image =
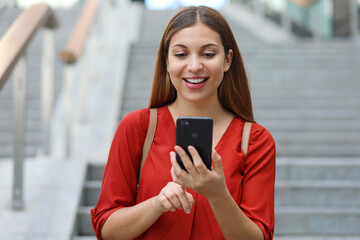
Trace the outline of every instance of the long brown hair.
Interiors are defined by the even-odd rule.
[[[177,94],[176,90],[170,80],[167,70],[167,60],[170,41],[173,35],[180,30],[200,22],[206,25],[215,31],[220,35],[225,51],[225,56],[231,48],[233,53],[231,65],[228,71],[224,73],[224,77],[222,82],[218,89],[219,101],[223,107],[237,116],[252,122],[254,121],[251,97],[247,76],[241,55],[232,32],[227,22],[221,14],[212,8],[201,6],[197,7],[185,7],[172,17],[165,30],[161,39],[157,55],[150,99],[149,104],[149,108],[161,107],[169,104],[175,101]]]

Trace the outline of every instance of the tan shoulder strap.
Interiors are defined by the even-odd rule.
[[[249,141],[250,135],[251,130],[252,122],[245,121],[243,130],[241,143],[241,147],[244,153],[244,157],[247,154]]]
[[[143,147],[142,152],[142,157],[139,170],[138,180],[138,184],[139,184],[143,167],[146,159],[150,150],[151,144],[152,144],[155,133],[157,121],[157,108],[151,108],[150,111],[149,124]]]

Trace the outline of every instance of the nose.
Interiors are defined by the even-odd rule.
[[[194,56],[190,58],[189,57],[189,61],[187,67],[188,71],[193,72],[197,72],[201,70],[202,70],[203,66],[203,65],[201,61],[198,56]]]

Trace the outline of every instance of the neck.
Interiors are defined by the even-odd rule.
[[[170,105],[169,104],[169,109],[172,115],[175,122],[176,122],[176,119],[180,116],[190,116],[211,117],[215,123],[220,118],[223,116],[231,113],[228,112],[223,108],[218,100],[213,102],[191,103],[193,102],[182,101],[177,99],[175,102]]]

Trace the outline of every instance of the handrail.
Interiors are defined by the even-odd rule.
[[[306,8],[308,7],[316,1],[318,0],[288,0],[298,5],[299,6]]]
[[[26,69],[26,51],[31,40],[40,27],[44,26],[50,29],[55,29],[58,25],[55,16],[47,4],[36,4],[21,13],[7,31],[0,41],[0,90],[5,83],[12,72],[14,73],[13,80],[13,89],[14,109],[13,113],[14,149],[13,181],[12,208],[15,210],[21,210],[24,208],[23,193],[24,137],[25,133],[26,87],[27,82]],[[44,49],[51,52],[45,52],[44,55],[48,61],[46,64],[52,63],[50,58],[53,44],[53,33],[49,30],[44,32],[47,37],[43,44]],[[53,64],[49,68],[43,67],[42,81],[49,85],[53,78]],[[43,118],[49,118],[47,108],[43,108],[47,114],[43,114]],[[51,90],[47,89],[43,89],[48,95]],[[44,135],[48,133],[46,131]]]
[[[98,11],[98,0],[87,0],[84,5],[74,28],[64,49],[60,53],[60,57],[62,61],[66,64],[64,67],[64,80],[65,86],[64,85],[65,118],[65,156],[70,158],[71,152],[71,134],[73,119],[73,110],[72,95],[75,70],[77,64],[75,64],[80,57],[82,61],[83,68],[86,61],[86,59],[81,58],[85,43]],[[84,111],[85,105],[84,101],[86,93],[87,84],[86,82],[88,77],[82,72],[80,77],[81,91],[81,104],[80,102],[81,113]]]
[[[54,15],[48,5],[44,4],[37,4],[30,7],[19,16],[11,26],[5,34],[0,41],[0,90],[11,73],[20,57],[23,55],[28,45],[32,38],[39,28],[39,27],[44,26],[50,28],[56,28],[58,25]]]
[[[85,44],[85,40],[88,33],[95,18],[97,10],[98,4],[98,0],[87,0],[77,21],[75,28],[74,28],[70,37],[64,50],[61,51],[60,55],[62,60],[66,63],[72,64],[77,60],[80,55]]]
[[[280,23],[278,22],[279,18],[276,21],[286,32],[293,33],[293,24],[296,24],[301,27],[305,27],[309,32],[309,34],[305,33],[305,35],[311,35],[315,38],[322,38],[337,37],[334,33],[334,19],[335,11],[343,12],[346,11],[347,18],[347,22],[345,23],[349,29],[348,36],[356,41],[360,39],[359,32],[359,17],[358,10],[359,0],[336,1],[306,0],[287,0],[277,1],[276,3],[269,0],[232,0],[232,1],[241,3],[246,6],[251,8],[258,15],[262,17],[266,15],[265,9],[270,9],[275,12],[278,17],[280,17]],[[334,6],[335,2],[340,5],[339,9]],[[317,21],[317,19],[321,17],[326,21]],[[271,5],[276,5],[276,9],[271,9]],[[319,16],[319,11],[323,10],[322,16]],[[304,20],[304,15],[307,15],[306,20]],[[302,11],[302,14],[298,13]]]

